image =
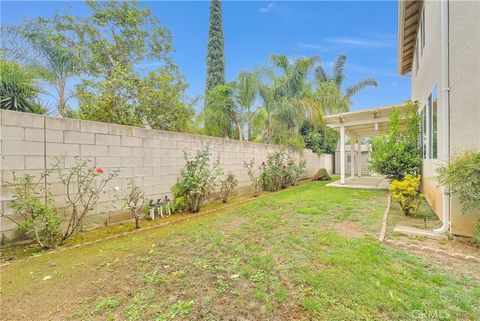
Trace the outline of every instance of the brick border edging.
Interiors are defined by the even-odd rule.
[[[389,192],[387,199],[387,207],[384,213],[382,224],[378,240],[379,242],[390,246],[396,248],[402,248],[414,251],[418,251],[426,253],[430,253],[461,260],[466,261],[471,261],[476,263],[480,263],[480,258],[468,255],[464,255],[459,253],[451,253],[444,250],[424,246],[420,246],[415,244],[407,243],[400,241],[395,241],[391,239],[387,239],[385,240],[387,224],[389,211],[391,206],[391,195]]]
[[[387,200],[387,205],[385,210],[384,213],[382,222],[381,229],[379,236],[379,242],[384,242],[385,237],[386,233],[387,224],[389,211],[391,206],[391,195],[392,194],[388,193]]]
[[[396,248],[403,248],[408,249],[414,251],[418,251],[426,253],[430,253],[440,255],[446,257],[454,258],[465,261],[471,261],[476,263],[480,263],[480,258],[468,255],[464,255],[459,253],[453,253],[445,251],[446,250],[439,249],[407,243],[399,241],[395,241],[390,239],[388,239],[381,243],[383,243]]]
[[[188,216],[165,222],[125,232],[116,234],[103,238],[90,241],[83,243],[70,246],[66,246],[56,249],[38,253],[21,259],[9,261],[4,263],[0,264],[0,268],[1,267],[9,266],[13,264],[23,262],[40,256],[53,254],[58,252],[62,252],[69,249],[79,248],[96,243],[108,240],[115,239],[120,237],[153,229],[165,226],[174,223],[186,221],[199,217],[224,209],[231,207],[235,205],[240,205],[249,202],[254,201],[260,197],[251,197],[234,203],[223,205],[217,208],[211,209],[204,212],[198,213],[194,213]]]

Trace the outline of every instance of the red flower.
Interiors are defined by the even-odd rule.
[[[97,168],[96,171],[97,174],[103,174],[104,172],[105,171],[101,168]]]

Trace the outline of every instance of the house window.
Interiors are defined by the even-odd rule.
[[[422,158],[422,159],[426,159],[427,157],[427,117],[426,113],[427,109],[425,105],[421,111],[420,138],[420,150]]]
[[[430,95],[428,101],[429,111],[428,109],[429,119],[429,158],[433,159],[437,159],[438,152],[437,147],[438,126],[437,115],[438,114],[437,107],[438,98],[437,89],[437,85],[436,83]]]

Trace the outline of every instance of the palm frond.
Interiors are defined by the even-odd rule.
[[[315,79],[318,84],[323,82],[328,81],[328,77],[324,69],[321,65],[318,65],[315,69]]]
[[[234,85],[235,91],[236,100],[237,100],[241,108],[247,109],[251,108],[254,103],[258,93],[259,89],[259,82],[258,75],[255,73],[245,72],[241,72],[238,77]]]
[[[334,64],[333,70],[333,74],[332,79],[340,89],[343,82],[346,78],[344,74],[344,70],[345,64],[347,57],[346,55],[339,55]]]
[[[354,95],[365,88],[370,87],[376,87],[379,85],[378,84],[376,80],[372,78],[367,78],[369,79],[365,79],[358,82],[354,85],[346,89],[345,93],[345,97],[349,99]]]
[[[30,112],[43,115],[52,115],[53,113],[52,108],[48,105],[44,105],[37,103],[35,103],[31,106],[30,111]]]
[[[285,54],[282,54],[278,55],[273,55],[271,56],[271,60],[275,68],[276,67],[282,69],[285,73],[288,69],[290,64],[288,58]]]

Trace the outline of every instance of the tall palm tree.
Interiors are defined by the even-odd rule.
[[[234,99],[237,104],[240,108],[242,112],[243,116],[247,129],[247,136],[248,140],[252,140],[252,120],[258,110],[253,110],[254,106],[259,90],[259,75],[258,71],[249,72],[245,72],[241,71],[237,79],[234,84]]]
[[[308,79],[308,75],[312,70],[318,60],[317,57],[300,58],[290,61],[286,55],[272,55],[271,59],[273,68],[266,73],[269,80],[268,84],[261,84],[259,91],[264,107],[267,112],[266,127],[266,140],[270,142],[290,145],[299,147],[303,142],[299,133],[299,129],[302,123],[306,120],[320,119],[322,114],[322,109],[320,105],[314,98],[312,94],[312,90]]]
[[[347,59],[347,55],[339,55],[335,62],[330,76],[328,75],[323,67],[319,64],[315,69],[315,81],[317,85],[315,94],[327,113],[343,112],[348,111],[352,102],[351,98],[360,91],[368,87],[377,87],[378,83],[375,79],[371,78],[364,79],[349,87],[342,91],[342,86],[346,77],[344,73],[345,64]]]

